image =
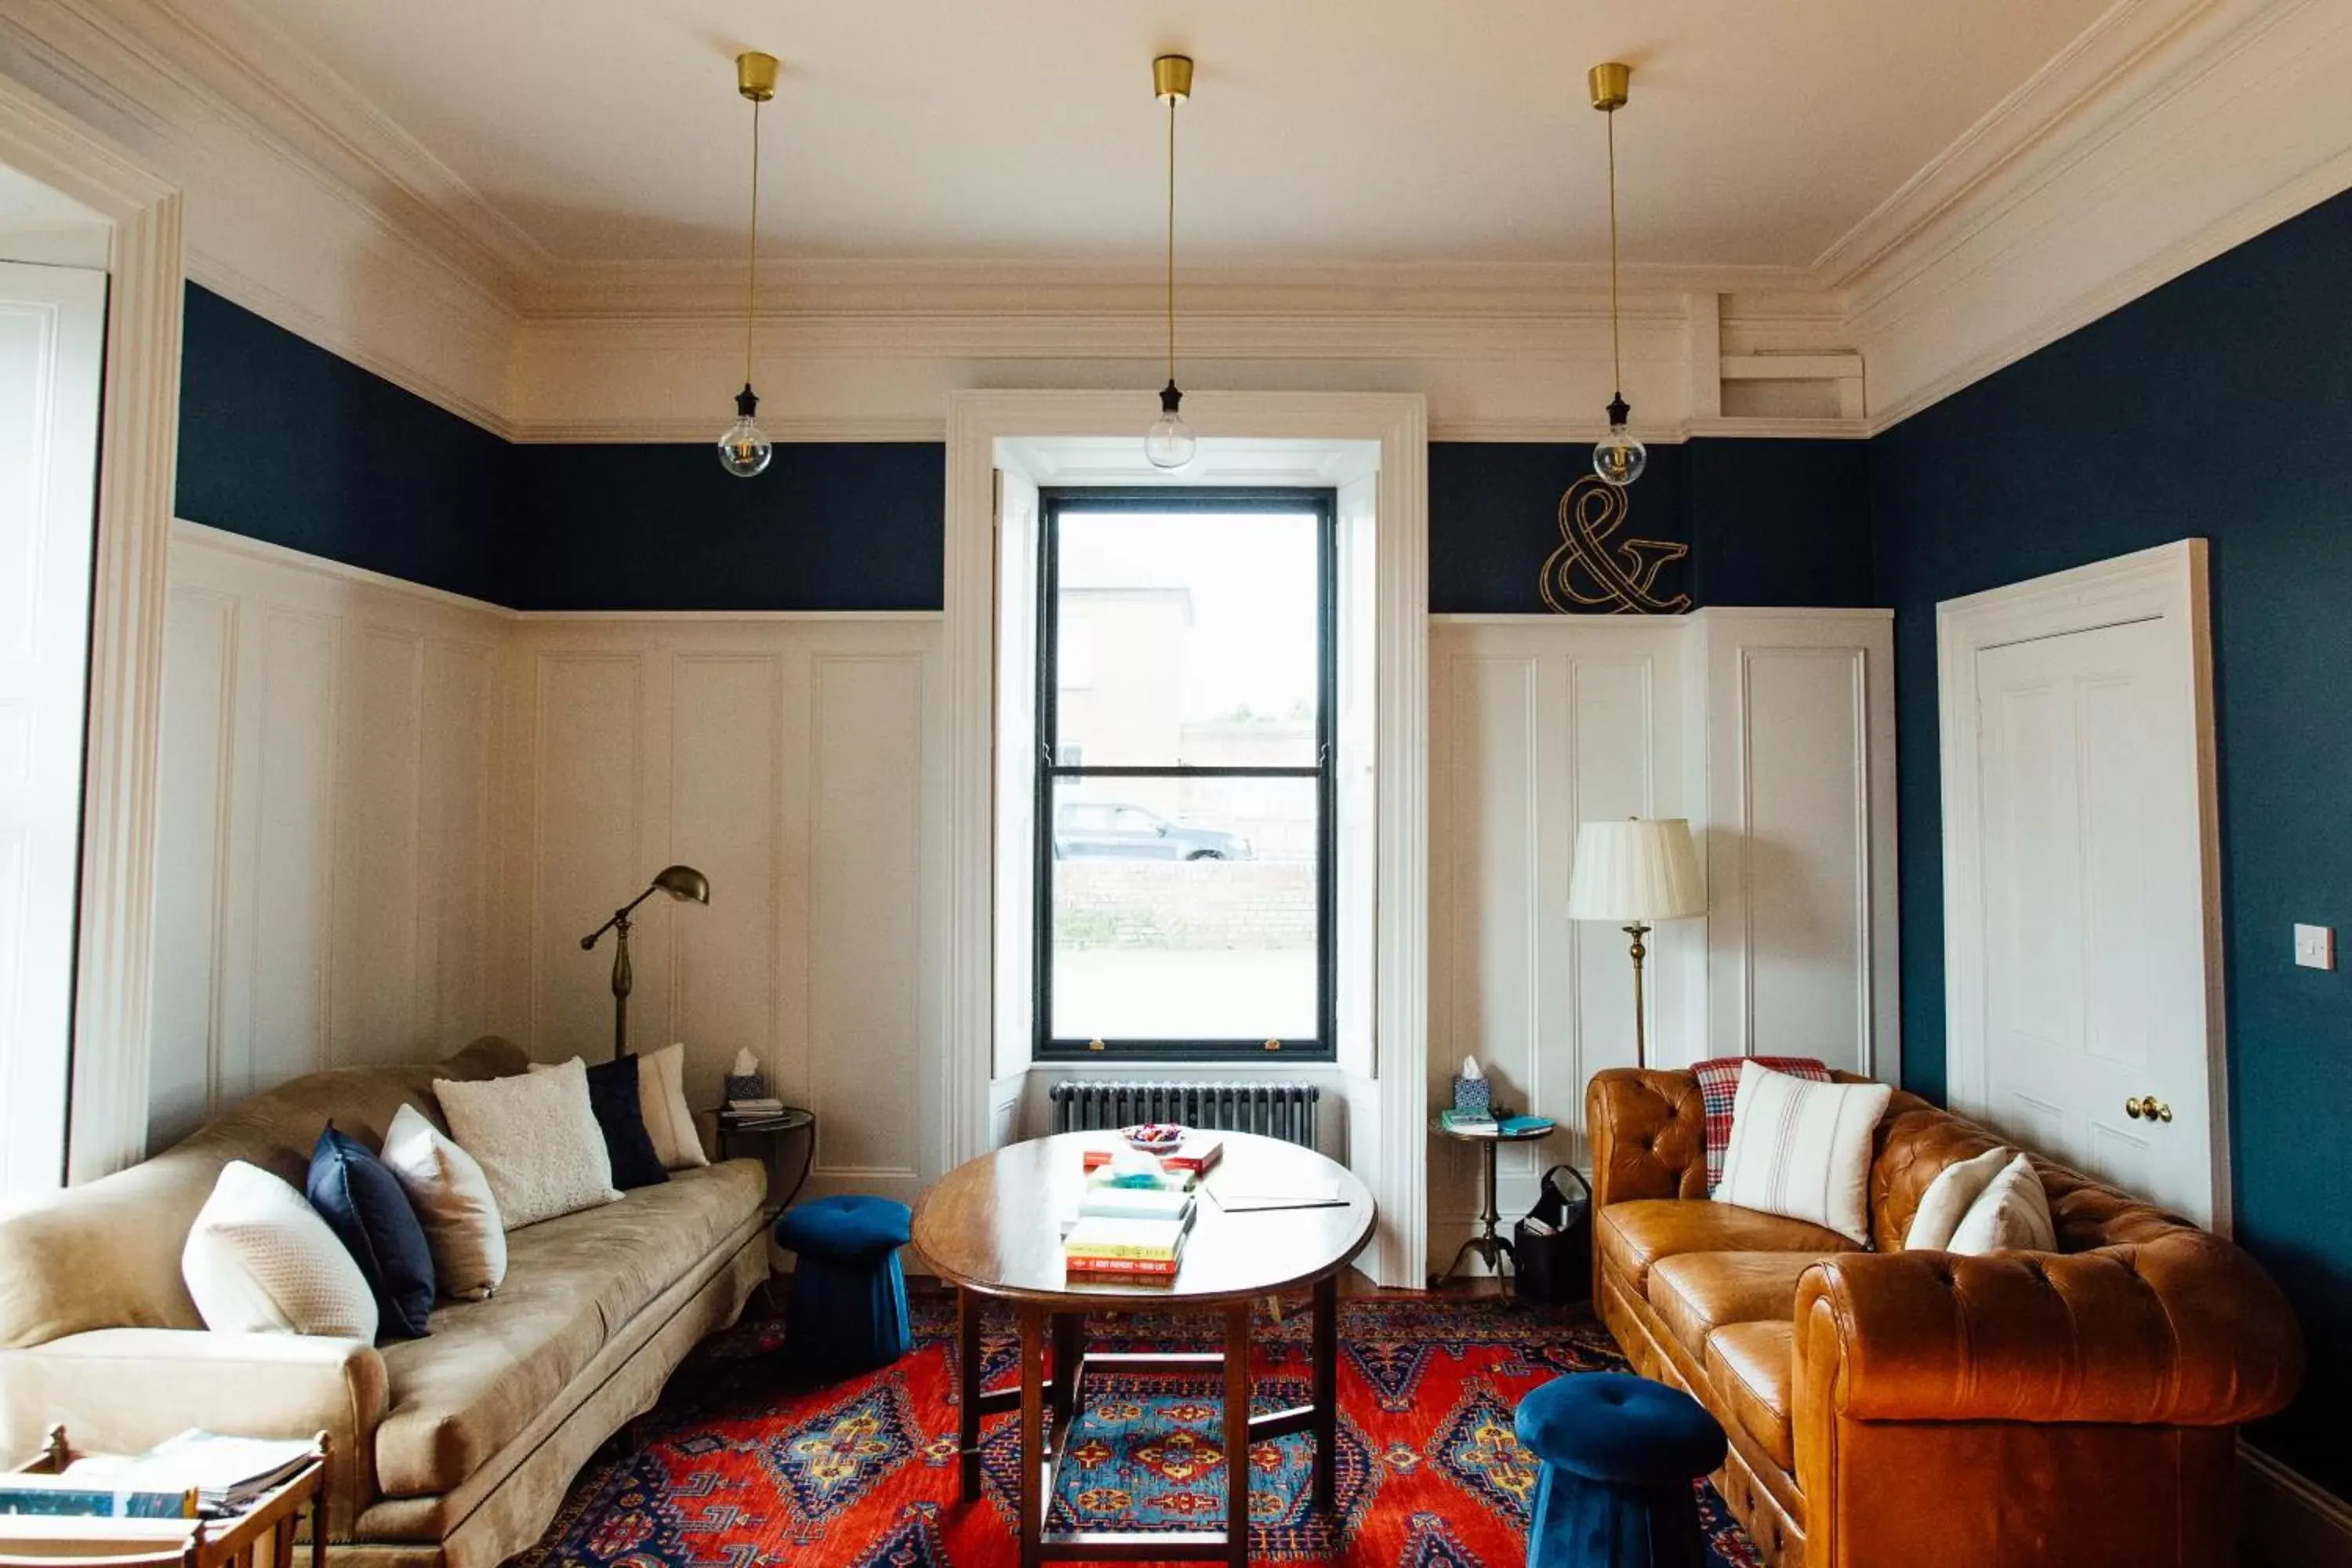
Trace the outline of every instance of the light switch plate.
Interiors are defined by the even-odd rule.
[[[2298,966],[2331,971],[2336,968],[2335,933],[2332,928],[2297,923],[2294,928],[2295,962]]]

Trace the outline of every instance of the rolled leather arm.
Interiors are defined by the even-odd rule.
[[[1706,1196],[1704,1103],[1695,1077],[1687,1072],[1612,1068],[1594,1075],[1587,1088],[1586,1130],[1592,1153],[1595,1211],[1620,1201],[1653,1198],[1703,1198]]]
[[[1969,1257],[1934,1251],[1847,1255],[1816,1264],[1800,1280],[1795,1322],[1799,1428],[1811,1403],[1816,1425],[1832,1415],[1883,1421],[2020,1421],[2216,1426],[2241,1423],[2281,1409],[2295,1391],[2304,1366],[2300,1331],[2282,1294],[2252,1260],[2228,1242],[2185,1226],[2147,1245],[2118,1245],[2076,1254],[2008,1252]]]
[[[389,1399],[385,1364],[374,1346],[354,1340],[274,1333],[235,1334],[187,1330],[118,1328],[81,1331],[36,1346],[0,1352],[0,1421],[13,1455],[32,1452],[47,1425],[63,1423],[73,1447],[84,1453],[137,1453],[192,1426],[238,1436],[308,1438],[323,1430],[330,1436],[330,1535],[348,1538],[352,1520],[373,1499],[373,1435]]]

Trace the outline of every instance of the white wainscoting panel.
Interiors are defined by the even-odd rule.
[[[1706,869],[1709,888],[1709,1054],[1817,1057],[1835,1068],[1898,1083],[1900,1067],[1895,832],[1892,621],[1889,612],[1706,609],[1691,617],[1705,678]]]
[[[1450,1103],[1451,1079],[1465,1055],[1478,1058],[1501,1101],[1559,1120],[1564,1131],[1549,1141],[1498,1152],[1500,1202],[1507,1215],[1525,1211],[1547,1164],[1585,1159],[1580,1134],[1583,1086],[1594,1071],[1635,1061],[1628,939],[1616,927],[1570,921],[1565,905],[1577,825],[1589,818],[1683,814],[1685,772],[1685,622],[1613,617],[1526,616],[1439,620],[1431,636],[1431,922],[1429,1091],[1433,1108]],[[1688,1002],[1704,959],[1703,926],[1688,921],[1654,932],[1648,974],[1652,1062],[1690,1060],[1699,1016]],[[1477,1204],[1477,1149],[1444,1140],[1431,1164],[1430,1268],[1444,1268],[1470,1230]]]
[[[1505,1102],[1558,1119],[1565,1131],[1542,1143],[1498,1152],[1500,1206],[1507,1218],[1527,1209],[1547,1164],[1590,1158],[1582,1138],[1583,1089],[1595,1071],[1633,1062],[1630,963],[1624,933],[1605,922],[1571,922],[1564,912],[1576,828],[1581,821],[1632,815],[1691,818],[1709,884],[1709,916],[1660,926],[1648,938],[1648,1063],[1670,1068],[1711,1056],[1798,1054],[1893,1081],[1899,1072],[1895,877],[1891,616],[1885,611],[1709,609],[1681,617],[1432,616],[1430,1096],[1441,1107],[1463,1056],[1477,1056]],[[1431,1169],[1430,1268],[1444,1268],[1471,1228],[1477,1205],[1476,1149],[1441,1138]]]
[[[149,1143],[159,1148],[188,1131],[210,1111],[281,1080],[330,1066],[415,1060],[447,1053],[490,1027],[493,996],[488,963],[499,857],[489,804],[497,784],[504,612],[183,522],[173,528],[166,643]]]
[[[542,1061],[611,1053],[610,935],[588,953],[578,941],[673,861],[697,866],[711,881],[709,908],[651,900],[636,912],[629,1039],[638,1049],[685,1040],[688,1097],[698,1108],[718,1104],[727,1067],[740,1047],[758,1053],[778,1093],[818,1111],[819,1133],[810,1193],[859,1190],[909,1199],[944,1168],[945,763],[938,617],[691,616],[523,618],[513,626],[508,688],[509,732],[530,740],[512,751],[506,796],[510,886],[527,890],[502,916],[523,930],[502,1021]]]

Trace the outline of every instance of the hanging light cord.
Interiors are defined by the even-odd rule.
[[[745,334],[745,385],[751,386],[753,360],[757,253],[759,227],[760,162],[761,142],[760,123],[761,101],[755,98],[752,102],[751,222],[747,247],[746,321]]]
[[[1610,301],[1612,349],[1612,393],[1622,399],[1622,354],[1619,322],[1617,197],[1614,165],[1614,110],[1606,112],[1608,159],[1608,193],[1610,225]]]
[[[1173,297],[1173,268],[1176,202],[1176,114],[1179,100],[1171,94],[1169,99],[1167,220],[1166,227],[1166,328],[1168,378],[1171,385],[1175,380],[1175,315]]]

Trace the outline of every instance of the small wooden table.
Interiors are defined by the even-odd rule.
[[[0,1517],[0,1562],[15,1568],[70,1568],[91,1562],[131,1568],[295,1568],[299,1514],[310,1511],[309,1568],[324,1568],[328,1531],[327,1510],[328,1434],[322,1431],[313,1440],[313,1453],[301,1468],[238,1513],[205,1520],[22,1515]],[[70,1448],[63,1426],[49,1427],[43,1453],[21,1469],[57,1475],[78,1455]]]
[[[1371,1238],[1376,1214],[1369,1191],[1346,1169],[1309,1149],[1263,1136],[1224,1132],[1224,1157],[1202,1183],[1195,1221],[1176,1278],[1168,1284],[1066,1277],[1059,1220],[1076,1210],[1084,1187],[1083,1149],[1118,1147],[1116,1134],[1078,1131],[1014,1144],[959,1166],[928,1189],[914,1205],[913,1244],[959,1292],[961,1491],[967,1503],[981,1496],[981,1417],[1017,1408],[1021,1428],[1017,1533],[1023,1568],[1052,1558],[1248,1562],[1248,1444],[1305,1431],[1316,1436],[1313,1502],[1328,1510],[1336,1499],[1338,1277]],[[1060,1455],[1081,1409],[1088,1373],[1222,1365],[1223,1379],[1223,1447],[1229,1490],[1226,1529],[1202,1532],[1087,1531],[1048,1534],[1042,1529]],[[1255,1417],[1249,1414],[1250,1307],[1256,1299],[1312,1288],[1311,1403]],[[1084,1319],[1089,1311],[1165,1311],[1171,1308],[1222,1311],[1225,1350],[1203,1354],[1099,1355],[1084,1352]],[[1020,1386],[982,1391],[979,1323],[983,1298],[1011,1301],[1020,1324]],[[1214,1197],[1336,1191],[1345,1201],[1333,1206],[1227,1213]],[[1053,1346],[1054,1377],[1044,1375],[1047,1336]],[[1045,1416],[1050,1399],[1054,1447],[1047,1447]]]

